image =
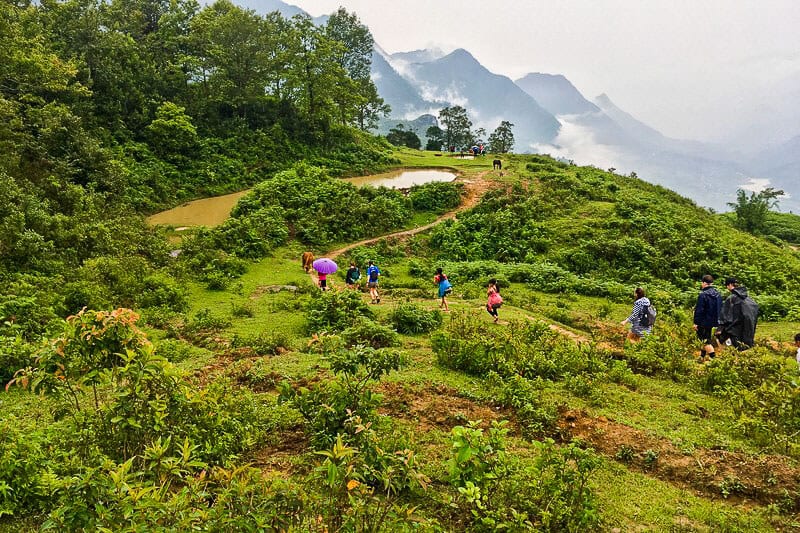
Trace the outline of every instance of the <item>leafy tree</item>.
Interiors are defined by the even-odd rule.
[[[769,187],[757,193],[752,191],[748,197],[747,192],[739,188],[736,201],[726,204],[735,210],[736,217],[735,225],[739,228],[750,233],[763,233],[766,227],[768,213],[778,205],[778,197],[783,196],[785,192]]]
[[[154,150],[166,158],[189,157],[195,152],[198,146],[198,140],[197,131],[190,118],[182,107],[170,102],[165,102],[156,113],[156,117],[146,129]]]
[[[439,120],[443,127],[444,133],[444,140],[447,146],[464,146],[470,143],[472,136],[471,131],[472,123],[469,119],[465,107],[457,106],[443,108],[439,113]]]
[[[426,131],[427,142],[425,150],[440,150],[445,143],[445,135],[443,131],[440,127],[436,126],[430,126]]]
[[[341,6],[328,20],[324,30],[327,38],[342,45],[334,49],[333,58],[346,73],[347,77],[339,79],[335,98],[338,105],[341,125],[356,123],[363,131],[376,121],[378,113],[388,114],[388,107],[379,95],[370,75],[374,40],[369,30],[354,13],[349,13]]]
[[[399,123],[396,128],[391,128],[386,137],[391,144],[398,146],[405,146],[410,148],[419,149],[421,146],[421,141],[415,132],[411,130],[405,130],[404,125]]]
[[[513,148],[514,142],[514,137],[512,129],[514,125],[508,121],[502,121],[492,134],[489,137],[489,143],[491,147],[491,151],[495,153],[507,153]]]

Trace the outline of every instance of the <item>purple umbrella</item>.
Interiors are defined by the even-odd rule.
[[[320,274],[331,274],[337,271],[338,267],[336,263],[332,260],[327,258],[322,258],[315,260],[312,264],[313,268]]]

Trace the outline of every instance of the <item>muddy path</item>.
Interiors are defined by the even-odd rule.
[[[411,229],[396,232],[360,241],[335,250],[327,252],[324,256],[333,259],[352,249],[362,246],[368,245],[382,240],[391,238],[396,239],[409,237],[425,231],[447,220],[455,218],[458,213],[471,208],[478,204],[478,203],[485,192],[492,188],[492,181],[485,177],[493,171],[486,170],[468,178],[458,178],[456,182],[465,184],[466,198],[459,207],[442,215],[432,222],[428,224]]]
[[[666,439],[653,436],[644,431],[601,417],[594,417],[581,410],[571,410],[562,414],[559,426],[563,440],[579,440],[589,445],[604,456],[624,464],[628,468],[670,483],[710,499],[724,499],[734,502],[752,502],[762,505],[777,503],[797,511],[800,507],[797,495],[800,488],[800,469],[785,456],[764,454],[758,455],[717,449],[697,448],[689,452],[680,449]]]

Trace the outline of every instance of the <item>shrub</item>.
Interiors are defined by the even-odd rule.
[[[682,381],[692,374],[695,366],[694,359],[688,355],[684,343],[669,334],[654,334],[644,336],[638,343],[627,343],[625,349],[625,356],[628,364],[633,371],[647,375],[661,375],[677,381]]]
[[[441,326],[443,319],[442,313],[438,310],[427,310],[420,305],[413,303],[402,303],[393,309],[389,316],[389,319],[396,330],[401,333],[410,334],[416,334],[429,332]]]
[[[392,329],[365,318],[361,318],[355,322],[352,326],[344,330],[341,335],[347,347],[352,347],[360,344],[376,348],[385,348],[399,346],[400,342],[398,334]]]
[[[404,358],[399,352],[359,346],[351,350],[341,349],[325,354],[337,379],[317,384],[310,388],[295,388],[287,381],[281,382],[279,401],[289,403],[299,411],[308,424],[314,446],[318,449],[328,448],[336,441],[339,434],[345,432],[347,421],[356,416],[366,424],[372,421],[382,398],[372,392],[371,385],[382,376],[400,368],[405,363]]]
[[[176,339],[165,339],[158,342],[156,352],[171,363],[178,363],[186,360],[193,356],[196,353],[197,349],[190,344],[184,341]]]
[[[250,336],[246,336],[235,334],[231,340],[231,344],[233,348],[249,347],[258,355],[262,356],[267,355],[277,355],[283,352],[289,351],[291,347],[291,336],[284,332],[262,333]]]
[[[584,531],[597,528],[601,524],[595,497],[588,485],[589,478],[600,465],[600,459],[590,450],[584,450],[574,444],[558,448],[551,439],[536,444],[540,452],[532,465],[528,466],[511,460],[505,453],[505,441],[507,430],[502,423],[493,423],[487,434],[474,423],[466,427],[458,426],[452,430],[452,453],[450,461],[450,480],[460,493],[457,501],[469,511],[473,529],[480,530]]]
[[[464,192],[464,187],[462,183],[448,182],[432,182],[427,184],[411,187],[409,194],[409,198],[415,210],[441,212],[458,207]]]
[[[41,435],[37,431],[23,430],[16,426],[13,416],[0,423],[0,481],[0,518],[6,515],[21,515],[25,512],[42,509],[51,496],[55,478],[49,470],[48,458],[49,453]]]
[[[746,355],[742,355],[734,350],[730,349],[722,351],[702,367],[697,378],[701,388],[706,391],[725,395],[728,391],[740,388],[755,389],[765,382],[781,382],[790,371],[782,359],[771,354],[760,348],[755,348],[747,351]]]
[[[0,386],[2,386],[14,377],[14,374],[20,369],[30,366],[33,362],[32,346],[24,341],[21,337],[10,337],[0,336]]]
[[[312,293],[312,297],[307,306],[307,328],[311,333],[324,331],[333,332],[339,332],[355,324],[359,317],[371,318],[374,316],[368,305],[364,303],[359,293],[351,290],[338,290],[334,289],[327,291],[319,291]]]
[[[592,373],[605,371],[605,363],[594,347],[581,347],[555,333],[544,322],[511,322],[508,328],[491,327],[487,322],[465,314],[453,313],[445,332],[432,335],[432,347],[440,364],[475,375],[484,375],[493,370],[502,378],[518,375],[528,378],[559,379],[570,373],[588,372]]]

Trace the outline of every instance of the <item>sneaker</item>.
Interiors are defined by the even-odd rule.
[[[379,304],[381,300],[379,299],[381,298],[377,298],[376,303],[377,303]]]

